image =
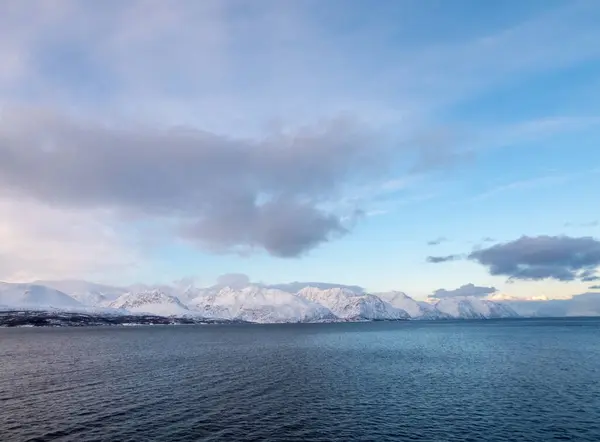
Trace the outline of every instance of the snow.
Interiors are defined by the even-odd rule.
[[[63,308],[80,308],[84,306],[81,303],[64,293],[46,286],[26,283],[6,283],[0,282],[0,305],[4,305],[12,308]]]
[[[435,309],[444,313],[454,318],[465,319],[482,319],[497,318],[518,317],[519,315],[509,306],[499,303],[470,296],[457,296],[459,297],[445,298],[440,300],[434,305]]]
[[[152,314],[162,316],[183,316],[191,314],[190,310],[175,297],[167,294],[159,290],[151,290],[136,293],[132,292],[124,294],[108,305],[112,308],[119,309],[123,309],[133,313],[139,313]]]
[[[435,307],[426,303],[416,301],[405,293],[400,291],[389,291],[391,292],[373,293],[377,296],[394,307],[405,311],[409,315],[411,319],[439,319],[447,317],[447,315],[435,309]]]
[[[111,286],[102,284],[91,283],[86,281],[76,280],[50,280],[48,281],[36,281],[35,284],[46,286],[62,292],[70,296],[85,305],[95,307],[106,307],[121,295],[129,291],[124,288]]]
[[[410,316],[406,311],[395,307],[376,296],[371,294],[363,294],[349,289],[343,288],[320,289],[315,287],[306,287],[297,293],[298,296],[313,302],[323,305],[333,312],[339,319],[356,320],[387,320],[408,319]]]
[[[230,287],[223,288],[218,291],[209,291],[192,300],[189,306],[203,316],[211,318],[234,319],[260,323],[305,322],[315,322],[336,319],[330,310],[321,305],[280,290],[256,286],[249,286],[241,289],[234,289]]]
[[[544,306],[551,306],[552,302],[524,303],[523,308],[518,309],[515,302],[500,303],[475,297],[456,297],[439,300],[417,301],[400,291],[369,294],[343,286],[330,288],[306,287],[294,293],[262,285],[235,288],[216,285],[205,288],[197,288],[192,285],[168,286],[155,286],[139,285],[123,288],[78,281],[46,281],[47,285],[37,283],[25,284],[0,283],[0,308],[30,310],[56,310],[72,312],[119,315],[128,314],[147,314],[171,317],[197,316],[215,319],[238,320],[261,323],[308,322],[368,320],[433,319],[455,318],[468,319],[514,317],[518,316],[514,309],[531,311],[530,315],[545,314]],[[576,307],[571,308],[568,313],[586,314],[589,309],[594,315],[596,298],[584,301],[584,296]],[[553,311],[567,311],[564,307]],[[61,287],[68,293],[56,288]]]

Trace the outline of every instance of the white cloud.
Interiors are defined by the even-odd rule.
[[[58,209],[34,202],[0,199],[0,272],[0,280],[9,281],[81,277],[114,273],[124,274],[141,260],[119,237],[106,221],[106,213]]]
[[[77,86],[61,87],[42,75],[36,64],[24,61],[38,56],[42,50],[77,49],[93,62],[99,76],[111,83],[112,89],[103,91],[105,116],[124,113],[138,118],[180,123],[200,123],[208,130],[256,130],[258,125],[274,120],[305,121],[345,111],[356,112],[370,123],[411,126],[418,121],[427,126],[427,113],[475,94],[485,88],[521,75],[569,65],[600,56],[600,30],[596,25],[597,11],[594,2],[575,2],[498,33],[452,43],[432,44],[418,49],[409,45],[391,48],[376,24],[367,24],[355,33],[338,35],[318,20],[311,7],[316,3],[262,2],[181,1],[174,3],[146,0],[126,2],[26,1],[11,0],[0,4],[0,40],[6,48],[0,52],[12,65],[10,77],[36,78],[35,86],[67,104],[77,97]],[[77,68],[79,53],[65,60],[65,69]],[[364,44],[356,45],[356,34],[364,38]],[[368,48],[378,47],[376,60]],[[78,108],[92,107],[90,103],[79,102]],[[40,13],[33,15],[24,13],[35,8]],[[82,77],[93,89],[93,79]],[[243,3],[244,14],[234,10]]]

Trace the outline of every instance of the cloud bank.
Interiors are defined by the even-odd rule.
[[[222,286],[234,288],[234,289],[243,288],[251,284],[251,281],[248,275],[240,273],[229,273],[221,275],[217,278],[217,286]]]
[[[318,288],[324,290],[334,288],[342,288],[350,290],[358,293],[362,293],[366,290],[363,287],[355,285],[350,285],[330,283],[320,282],[290,282],[292,283],[273,284],[267,285],[271,288],[277,289],[294,293],[306,287],[313,287]]]
[[[36,201],[4,199],[0,195],[0,280],[9,281],[29,281],[37,279],[70,278],[76,276],[95,278],[103,276],[107,272],[116,271],[125,275],[134,270],[141,257],[138,250],[122,240],[111,224],[112,219],[109,214],[101,210],[59,209]]]
[[[516,240],[491,246],[491,247],[472,252],[468,258],[488,268],[491,275],[507,276],[511,279],[530,280],[554,279],[561,281],[579,280],[584,281],[593,281],[598,278],[596,274],[597,268],[600,264],[600,241],[590,237],[551,236],[543,235],[534,237],[524,236]]]
[[[498,290],[494,287],[476,286],[470,283],[453,290],[437,289],[431,296],[434,298],[440,299],[458,297],[468,296],[479,297],[484,297],[494,293]]]
[[[285,291],[291,293],[297,292],[306,287],[315,287],[324,290],[334,288],[344,288],[359,293],[365,292],[365,290],[362,286],[322,282],[303,282],[297,281],[286,283],[273,284],[261,282],[253,282],[248,275],[241,273],[229,273],[218,276],[216,286],[219,287],[223,287],[227,286],[236,289],[244,288],[251,285],[255,285]]]
[[[100,124],[38,109],[14,109],[1,113],[0,125],[0,196],[29,199],[68,209],[110,210],[123,216],[175,220],[178,235],[205,248],[216,251],[247,251],[260,248],[277,257],[294,257],[347,232],[349,226],[342,220],[349,215],[325,209],[325,203],[340,195],[346,186],[366,178],[382,168],[380,160],[386,153],[369,131],[352,119],[340,118],[288,133],[274,133],[258,139],[240,139],[192,129],[159,129],[141,126],[119,127]]]

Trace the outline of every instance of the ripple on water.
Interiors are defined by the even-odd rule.
[[[0,330],[0,433],[3,441],[39,440],[86,441],[143,441],[152,440],[189,441],[271,440],[286,441],[414,441],[507,441],[600,441],[600,320],[596,319],[335,324],[310,325],[53,329]]]

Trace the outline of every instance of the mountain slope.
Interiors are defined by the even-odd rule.
[[[399,291],[390,291],[392,292],[373,293],[377,296],[394,307],[405,311],[413,319],[438,319],[447,318],[448,315],[435,309],[435,307],[429,304],[415,301],[415,300],[404,293]]]
[[[56,308],[60,309],[77,308],[84,307],[81,303],[64,293],[49,287],[37,284],[21,283],[6,283],[0,282],[0,305],[11,307],[28,308]]]
[[[530,301],[507,301],[502,303],[474,297],[456,297],[426,302],[416,301],[401,291],[367,294],[349,286],[329,288],[305,287],[295,294],[263,285],[234,288],[217,285],[205,288],[197,288],[192,285],[166,286],[148,286],[140,285],[124,288],[73,280],[60,281],[45,281],[54,287],[39,284],[18,284],[0,283],[0,306],[30,310],[53,309],[76,312],[92,312],[100,314],[122,315],[128,312],[168,316],[199,316],[264,323],[370,320],[431,319],[457,318],[467,319],[519,317],[518,312],[526,316],[590,316],[600,315],[600,293],[591,293],[578,296],[566,300]],[[57,289],[59,286],[70,293]]]
[[[84,305],[94,307],[107,307],[113,301],[123,294],[129,291],[124,288],[78,280],[49,280],[47,281],[36,281],[35,284],[43,285],[65,293],[78,301]]]
[[[450,316],[450,317],[460,319],[480,319],[503,318],[520,317],[512,308],[507,305],[471,296],[460,296],[449,298],[441,299],[434,304],[435,309]]]
[[[110,304],[109,307],[117,309],[122,309],[136,313],[145,313],[166,316],[178,316],[191,314],[190,310],[175,297],[167,294],[159,290],[152,290],[141,292],[131,292],[122,295]]]
[[[251,286],[240,289],[223,288],[217,292],[209,291],[192,300],[189,306],[203,316],[212,318],[237,319],[252,322],[264,323],[301,322],[313,322],[329,320],[334,320],[335,316],[325,307],[281,290],[255,286]]]
[[[363,294],[344,288],[321,289],[313,287],[306,287],[298,292],[297,295],[310,301],[323,305],[333,312],[338,318],[348,320],[389,320],[408,319],[410,316],[405,310],[396,308],[374,295],[370,294]]]

